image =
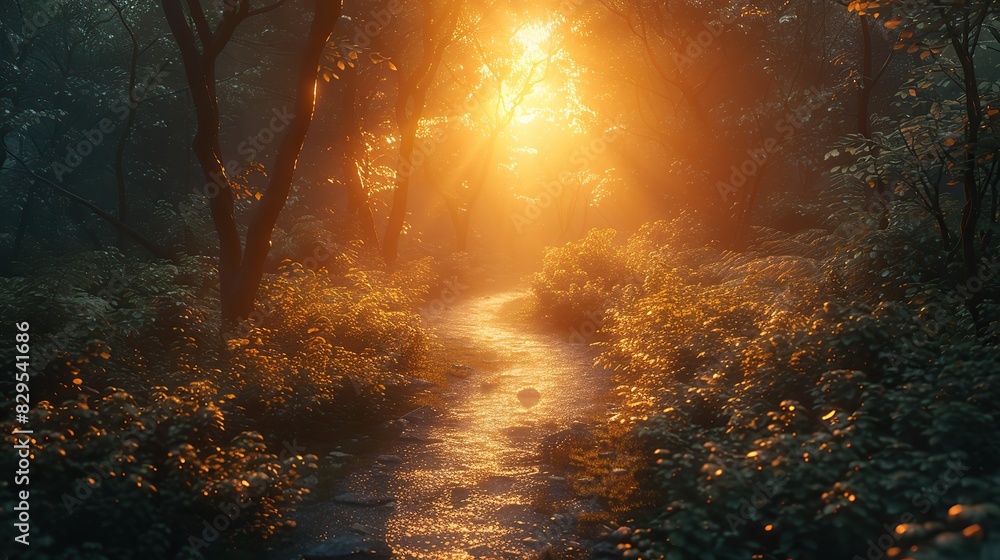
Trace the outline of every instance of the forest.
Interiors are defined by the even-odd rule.
[[[1000,1],[982,0],[4,0],[0,4],[0,506],[2,557],[41,560],[501,560],[998,560],[1000,553]]]

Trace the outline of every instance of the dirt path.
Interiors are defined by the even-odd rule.
[[[573,423],[604,412],[603,396],[607,394],[606,374],[593,370],[589,350],[557,336],[538,333],[516,311],[526,294],[519,290],[462,300],[435,319],[435,329],[448,352],[447,359],[455,364],[447,386],[431,389],[434,404],[404,416],[402,436],[377,456],[344,459],[361,464],[334,491],[340,499],[303,508],[300,525],[310,538],[313,558],[333,558],[353,546],[382,552],[364,557],[382,558],[390,547],[397,559],[529,558],[546,547],[578,551],[586,545],[575,541],[572,534],[578,513],[596,510],[596,504],[572,498],[564,478],[541,457],[544,442],[567,437],[582,427]],[[351,505],[347,501],[378,502],[374,505]],[[317,542],[326,542],[326,550],[313,548]]]

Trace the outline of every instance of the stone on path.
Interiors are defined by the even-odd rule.
[[[373,532],[366,526],[360,523],[353,523],[350,527],[353,531],[359,534],[364,535],[369,535]]]
[[[344,560],[367,559],[375,560],[388,559],[392,556],[392,551],[385,542],[367,537],[354,535],[348,535],[327,540],[309,551],[303,556],[304,560]]]
[[[407,377],[406,381],[409,386],[416,389],[428,389],[432,388],[437,387],[437,384],[426,380],[415,377]]]
[[[428,444],[441,443],[444,441],[438,438],[427,437],[412,431],[405,431],[397,438],[401,441],[411,443]]]
[[[541,395],[537,389],[533,388],[525,388],[517,393],[517,400],[526,408],[530,408],[536,405],[541,400]]]
[[[409,422],[424,422],[430,419],[434,414],[434,410],[428,406],[422,406],[409,412],[401,417],[401,420]]]
[[[390,496],[380,497],[369,494],[357,493],[347,493],[338,495],[334,499],[335,502],[343,504],[365,506],[375,506],[395,502],[395,498]]]

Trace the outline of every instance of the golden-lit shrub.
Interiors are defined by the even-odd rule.
[[[222,325],[212,258],[183,256],[176,262],[126,260],[118,253],[89,253],[51,262],[18,277],[0,279],[0,315],[11,322],[30,318],[33,355],[32,395],[45,395],[32,418],[38,449],[33,467],[46,478],[32,485],[33,515],[63,529],[58,551],[50,539],[32,543],[37,558],[195,558],[185,547],[204,541],[209,557],[236,536],[266,537],[286,526],[285,516],[311,485],[316,458],[300,451],[317,425],[330,427],[320,433],[349,438],[364,426],[384,421],[409,395],[400,388],[427,366],[432,342],[417,311],[426,299],[433,272],[430,259],[409,262],[391,272],[346,244],[302,263],[287,261],[263,279],[255,314],[240,326]],[[208,530],[203,524],[235,509],[224,530]],[[11,509],[10,480],[0,483],[0,510]],[[8,440],[0,464],[12,473],[16,459]],[[70,492],[70,508],[65,507],[62,491]],[[85,499],[74,497],[81,480]]]
[[[996,529],[1000,514],[988,489],[999,474],[1000,448],[981,437],[997,419],[993,403],[1000,395],[998,347],[977,334],[938,251],[927,250],[933,231],[926,222],[898,219],[886,230],[860,230],[846,237],[815,229],[792,234],[754,227],[751,248],[738,254],[688,242],[683,230],[671,232],[667,223],[648,225],[624,244],[631,266],[645,281],[609,295],[598,363],[614,372],[621,413],[646,448],[658,505],[633,535],[631,544],[640,558],[797,558],[836,559],[865,556],[869,540],[877,541],[889,525],[895,546],[924,545],[948,530],[962,542],[976,540],[961,534],[972,523]],[[975,521],[948,515],[954,504],[980,504]],[[589,260],[578,251],[596,249],[592,246],[567,248],[562,267]],[[904,513],[914,524],[932,523],[930,530],[894,532]],[[602,245],[597,256],[617,251]],[[984,317],[996,310],[983,305]]]
[[[300,420],[364,418],[366,411],[362,410],[360,418],[347,412],[357,406],[366,407],[368,416],[377,416],[379,407],[385,400],[387,387],[403,384],[404,378],[422,372],[429,364],[429,353],[433,340],[424,329],[416,309],[426,296],[431,264],[425,259],[391,273],[377,269],[352,268],[344,277],[334,277],[327,269],[311,270],[298,263],[286,261],[276,274],[266,277],[261,289],[259,311],[239,328],[244,330],[229,340],[230,366],[238,401],[251,416],[267,424],[284,425]]]
[[[224,400],[212,384],[201,382],[171,390],[156,387],[148,397],[140,399],[120,389],[108,388],[95,397],[82,397],[58,404],[41,401],[30,417],[36,451],[31,474],[44,473],[32,487],[32,516],[59,530],[58,547],[52,537],[32,540],[33,557],[46,559],[115,558],[127,559],[195,557],[185,549],[190,546],[204,553],[222,549],[232,538],[251,533],[267,537],[286,523],[285,516],[309,490],[301,481],[316,470],[317,457],[268,448],[260,434],[252,432],[228,433]],[[4,468],[15,469],[11,453],[0,455]],[[14,503],[6,496],[0,502],[0,507],[8,512]],[[6,435],[4,445],[14,445],[14,436]],[[215,531],[207,531],[205,523],[215,523]],[[11,424],[3,425],[6,434],[11,434]]]
[[[539,311],[547,319],[562,326],[576,325],[586,320],[588,314],[603,313],[613,288],[633,276],[625,251],[615,241],[617,234],[613,229],[591,230],[584,239],[561,247],[547,248],[542,265],[542,270],[531,277],[531,288],[537,299]]]

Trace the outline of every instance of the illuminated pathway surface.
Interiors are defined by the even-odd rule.
[[[351,534],[350,525],[357,523],[373,530],[373,538],[389,544],[397,558],[431,559],[526,558],[550,543],[561,549],[582,547],[572,537],[576,514],[597,508],[593,502],[572,498],[565,481],[539,457],[544,438],[606,411],[602,400],[607,391],[606,374],[591,368],[592,355],[586,346],[570,344],[568,331],[564,336],[538,333],[513,311],[524,301],[525,292],[513,291],[461,300],[434,320],[434,327],[447,351],[446,358],[455,364],[472,368],[454,371],[465,378],[450,377],[446,387],[434,388],[429,414],[408,423],[408,430],[429,442],[407,442],[405,438],[378,453],[390,453],[402,460],[355,470],[339,483],[336,494],[348,492],[394,498],[396,503],[371,507],[324,503],[303,510],[316,541]],[[533,407],[526,407],[517,394],[527,388],[535,388],[541,397]]]

